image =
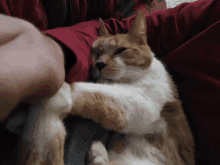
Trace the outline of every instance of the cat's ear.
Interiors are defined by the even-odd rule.
[[[100,30],[99,35],[102,36],[109,36],[110,34],[104,24],[103,20],[100,18],[99,19]]]
[[[132,38],[133,41],[136,41],[140,43],[147,44],[147,35],[146,37],[147,28],[145,16],[145,12],[143,11],[139,12],[138,13],[131,28],[128,33]]]

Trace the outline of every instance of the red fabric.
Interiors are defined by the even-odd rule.
[[[202,146],[205,153],[203,159],[210,159],[207,155],[220,158],[220,133],[218,130],[220,115],[220,74],[218,73],[220,69],[220,20],[220,2],[216,0],[202,0],[194,3],[187,3],[180,5],[173,9],[158,11],[146,16],[148,41],[149,45],[156,54],[162,56],[165,63],[169,68],[174,70],[184,77],[183,85],[185,85],[184,90],[186,94],[185,96],[188,101],[188,105],[195,122],[198,127],[203,131],[202,138],[200,145]],[[67,45],[76,55],[78,59],[77,63],[66,77],[66,81],[70,83],[76,81],[85,81],[88,76],[89,66],[91,65],[90,54],[89,54],[92,42],[97,38],[97,31],[99,27],[97,20],[81,23],[71,27],[46,31],[48,33]],[[111,34],[116,34],[121,29],[127,31],[131,26],[135,17],[134,15],[132,17],[118,21],[114,19],[105,20],[105,24],[109,30]]]
[[[47,19],[46,14],[40,0],[0,0],[0,13],[24,19],[32,23],[36,26],[41,30],[46,30],[47,28]]]
[[[49,21],[54,22],[50,25],[61,25],[65,22],[66,18],[66,12],[64,12],[68,7],[68,14],[72,16],[71,19],[71,24],[75,24],[81,22],[94,19],[95,18],[104,18],[102,19],[114,18],[121,19],[135,14],[135,11],[144,10],[148,14],[152,12],[152,11],[165,9],[166,7],[164,0],[153,0],[151,6],[144,4],[146,0],[145,1],[141,0],[102,0],[104,1],[96,0],[70,0],[71,5],[67,7],[67,5],[66,0],[58,0],[56,4],[51,0],[7,0],[0,0],[0,13],[5,14],[24,19],[32,23],[41,30],[46,30],[51,22],[48,23],[47,15],[42,4],[43,1],[46,5],[47,3],[46,8],[51,15],[48,15]],[[58,17],[55,20],[52,16]]]
[[[46,33],[53,36],[53,37],[57,39],[72,50],[76,55],[77,56],[76,63],[74,66],[66,76],[66,81],[69,83],[79,81],[86,81],[89,75],[89,68],[91,64],[90,53],[91,45],[95,38],[97,38],[98,34],[94,29],[98,29],[98,22],[96,21],[90,21],[85,24],[83,23],[78,24],[74,26],[66,28],[56,28],[58,29],[43,31]]]

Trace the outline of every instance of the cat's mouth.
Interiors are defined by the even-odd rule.
[[[94,82],[98,82],[103,81],[112,82],[112,79],[108,78],[105,78],[102,73],[102,70],[99,70],[96,66],[92,66],[90,69],[90,77],[88,81]]]

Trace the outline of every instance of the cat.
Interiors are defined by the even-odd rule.
[[[100,87],[96,84],[86,84],[74,85],[74,89],[82,95],[77,100],[84,99],[87,103],[82,104],[75,102],[74,110],[80,111],[82,116],[92,118],[96,118],[96,122],[101,122],[105,127],[111,129],[127,134],[126,142],[118,140],[114,148],[108,153],[101,142],[94,142],[92,146],[90,154],[91,164],[96,165],[120,165],[124,164],[133,165],[141,165],[145,164],[150,165],[155,164],[160,165],[164,164],[169,165],[179,165],[194,164],[194,144],[192,135],[181,105],[181,101],[178,98],[177,88],[163,65],[155,56],[148,45],[146,33],[147,27],[144,12],[139,12],[128,34],[124,34],[110,35],[102,20],[100,19],[101,32],[102,36],[93,43],[93,62],[96,67],[93,72],[102,72],[102,76]],[[91,114],[86,113],[90,107]],[[105,114],[103,118],[97,118],[103,116]]]
[[[146,33],[147,27],[144,13],[140,12],[136,17],[134,22],[131,28],[127,34],[110,35],[102,20],[100,18],[100,30],[101,36],[94,41],[92,47],[93,75],[96,79],[97,83],[81,82],[75,82],[71,84],[64,83],[60,90],[50,99],[42,103],[41,109],[37,113],[35,120],[35,124],[31,129],[29,140],[32,143],[30,153],[27,154],[25,150],[21,151],[22,158],[20,164],[33,165],[64,165],[63,155],[64,153],[64,144],[66,133],[64,125],[62,121],[68,114],[74,115],[78,115],[82,117],[92,119],[96,122],[101,123],[105,128],[126,134],[126,140],[123,142],[120,138],[115,140],[115,144],[111,151],[107,152],[105,146],[100,142],[94,142],[91,148],[90,157],[91,164],[96,165],[100,164],[104,165],[137,164],[154,164],[179,165],[194,164],[194,147],[193,138],[179,100],[176,87],[164,66],[154,55],[147,43],[147,37]]]

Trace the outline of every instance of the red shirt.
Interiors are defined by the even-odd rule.
[[[186,111],[190,116],[191,122],[194,128],[195,141],[197,145],[197,151],[201,160],[208,160],[210,165],[216,157],[215,164],[220,163],[220,133],[218,129],[220,122],[220,76],[219,72],[220,68],[220,1],[216,0],[202,0],[192,3],[185,3],[180,5],[175,8],[156,12],[146,16],[148,43],[157,56],[162,58],[170,71],[175,73],[178,78],[174,79],[180,89],[180,94],[186,106]],[[90,51],[92,43],[98,36],[99,25],[97,20],[93,20],[77,24],[73,26],[44,31],[48,34],[52,36],[68,47],[75,55],[77,59],[75,64],[66,76],[66,81],[69,83],[76,81],[83,81],[87,80],[91,63]],[[126,32],[131,26],[134,20],[135,16],[133,16],[119,21],[115,19],[111,19],[105,20],[105,24],[111,34],[116,34],[121,31]],[[38,12],[42,7],[40,3],[37,3],[36,10],[31,11],[43,20],[43,15]],[[41,19],[34,22],[44,29],[46,26]],[[1,5],[10,8],[10,5],[6,5],[6,0],[1,0]],[[5,8],[6,14],[13,15],[10,9]],[[22,15],[28,20],[33,21],[31,17]],[[20,15],[19,10],[13,9]],[[20,0],[18,4],[23,4]]]

